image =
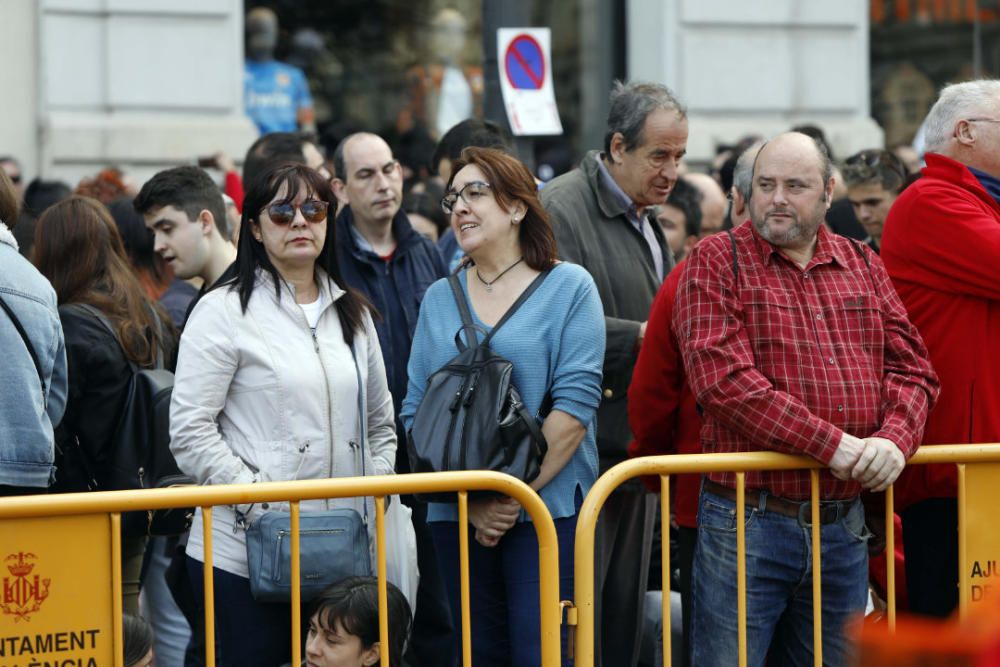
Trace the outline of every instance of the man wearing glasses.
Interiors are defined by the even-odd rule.
[[[435,244],[415,231],[401,208],[403,183],[402,168],[388,144],[379,136],[369,133],[355,133],[342,140],[335,151],[333,189],[341,207],[335,223],[338,260],[345,281],[366,296],[381,316],[375,323],[397,419],[398,452],[406,452],[406,433],[398,418],[408,384],[407,367],[420,304],[428,287],[438,279],[447,275],[447,269]],[[448,664],[447,656],[453,645],[450,612],[434,549],[426,523],[426,504],[409,502],[405,495],[403,501],[412,506],[419,569],[421,576],[412,638],[408,650],[408,659],[417,665]],[[406,455],[396,455],[397,473],[410,472]]]
[[[842,172],[848,191],[847,197],[853,208],[856,217],[869,236],[864,240],[875,252],[879,252],[884,224],[889,211],[905,184],[907,176],[906,168],[898,158],[888,151],[875,149],[862,151],[846,159]]]
[[[550,214],[561,257],[587,268],[597,285],[605,313],[606,341],[602,400],[598,413],[598,443],[601,473],[625,459],[631,435],[628,422],[626,397],[654,295],[674,263],[660,228],[645,215],[646,207],[664,204],[678,178],[678,166],[685,153],[688,134],[686,111],[669,89],[658,83],[617,83],[613,89],[603,151],[590,151],[578,168],[550,182],[541,192],[542,203]],[[632,666],[637,662],[642,605],[647,581],[656,498],[646,494],[637,479],[618,488],[607,501],[597,527],[598,618],[597,655],[604,665]]]
[[[881,256],[911,319],[923,337],[941,381],[940,401],[927,422],[923,444],[998,442],[1000,436],[1000,355],[997,351],[1000,334],[1000,80],[981,80],[946,86],[925,120],[927,153],[921,179],[905,190],[894,203],[885,225]],[[916,466],[905,471],[897,485],[896,502],[901,509],[909,603],[914,612],[946,617],[957,606],[958,584],[956,472],[955,465]]]

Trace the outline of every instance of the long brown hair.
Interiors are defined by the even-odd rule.
[[[454,163],[446,191],[450,191],[455,175],[463,168],[469,165],[475,165],[483,172],[498,203],[503,210],[509,212],[519,201],[525,205],[526,212],[519,229],[519,244],[526,264],[539,272],[553,267],[557,259],[557,244],[548,216],[539,199],[535,182],[526,166],[516,158],[501,150],[489,148],[469,147],[462,151],[460,158]]]
[[[73,196],[48,208],[36,222],[33,261],[40,272],[48,278],[55,289],[59,305],[79,303],[97,307],[111,322],[128,359],[141,366],[152,366],[156,358],[156,352],[163,344],[154,314],[155,310],[163,329],[169,326],[165,314],[146,298],[143,288],[130,267],[120,234],[107,209],[94,198]]]

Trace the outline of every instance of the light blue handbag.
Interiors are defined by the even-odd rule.
[[[352,508],[341,508],[319,512],[304,512],[300,514],[300,554],[301,600],[306,603],[316,597],[323,589],[345,577],[371,575],[367,529],[360,514]],[[267,512],[249,526],[246,533],[251,592],[256,600],[262,602],[290,602],[293,583],[291,577],[291,540],[290,515],[286,512]]]
[[[328,586],[344,578],[354,576],[371,576],[371,562],[367,526],[368,522],[367,501],[363,499],[364,518],[353,508],[340,508],[317,512],[301,512],[300,517],[300,570],[302,603],[310,601]],[[273,511],[265,513],[246,528],[246,542],[251,592],[255,600],[262,602],[290,602],[293,583],[291,577],[291,533],[289,513]],[[360,422],[362,475],[364,475],[364,444],[367,439],[367,421],[361,396],[362,382],[356,355],[352,344],[351,348],[358,380],[358,413]]]

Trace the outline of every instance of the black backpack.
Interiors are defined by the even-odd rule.
[[[513,364],[488,347],[492,337],[544,281],[549,272],[545,271],[532,282],[488,334],[474,324],[457,276],[451,275],[448,279],[464,325],[454,337],[460,353],[430,376],[422,400],[416,411],[407,441],[411,472],[490,470],[509,474],[528,483],[538,476],[547,445],[537,420],[525,407],[512,380]],[[454,493],[425,493],[418,496],[421,500],[437,502],[455,502]],[[482,341],[478,340],[477,331],[485,334]],[[461,339],[464,331],[468,344]]]
[[[169,410],[174,378],[173,373],[163,367],[162,354],[157,354],[156,367],[152,369],[140,368],[125,356],[132,370],[127,396],[110,447],[111,457],[96,476],[95,470],[87,461],[82,448],[78,446],[78,452],[85,469],[91,490],[127,490],[157,488],[195,484],[194,480],[181,472],[169,448]],[[128,512],[123,515],[122,524],[125,536],[164,535],[179,535],[189,528],[194,508],[176,508],[157,510]],[[111,323],[101,311],[87,304],[74,304],[99,320],[118,342],[118,337]]]

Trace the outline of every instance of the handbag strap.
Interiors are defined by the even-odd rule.
[[[363,399],[363,385],[359,362],[353,341],[350,347],[355,367],[358,387],[357,398],[358,408],[357,406],[359,424],[361,464],[362,477],[366,476],[365,457],[365,443],[368,439],[367,428],[367,416],[365,412],[365,403]],[[363,496],[362,501],[364,520],[365,527],[368,525],[368,508],[366,499]]]
[[[351,442],[352,444],[360,448],[362,477],[366,476],[366,466],[364,457],[365,443],[367,439],[367,421],[364,406],[362,376],[355,346],[352,342],[350,348],[355,368],[358,388],[357,395],[357,403],[360,443]],[[249,508],[246,513],[240,512],[234,504],[233,508],[237,521],[237,525],[245,530],[247,526],[246,517],[249,512]],[[363,516],[365,525],[368,526],[368,511],[367,502],[362,498]],[[297,480],[298,470],[297,470],[292,481]],[[326,499],[327,508],[329,511],[329,499]],[[300,458],[300,466],[304,458]]]
[[[551,272],[551,268],[540,273],[529,285],[486,335],[482,341],[478,341],[475,330],[483,330],[473,323],[467,299],[461,287],[458,276],[453,274],[447,278],[450,285],[463,322],[463,328],[466,332],[470,347],[475,347],[479,345],[488,345],[494,335],[516,312],[541,285]],[[460,346],[461,351],[466,349]]]
[[[19,334],[33,362],[41,384],[42,390],[43,401],[46,401],[47,392],[47,388],[41,364],[35,349],[21,323],[13,311],[3,298],[0,296],[0,308],[2,308],[11,320],[15,328]]]

